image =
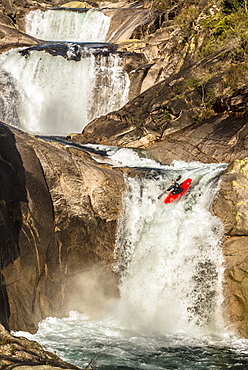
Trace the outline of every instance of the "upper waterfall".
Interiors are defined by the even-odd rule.
[[[72,41],[76,42],[85,41],[96,41],[100,42],[105,41],[106,36],[109,28],[110,18],[100,11],[95,9],[82,9],[77,11],[60,9],[61,10],[45,10],[47,11],[38,10],[32,11],[27,14],[25,19],[26,27],[26,33],[41,40],[58,41]]]
[[[58,55],[54,56],[47,52],[42,50],[31,49],[26,53],[13,50],[0,55],[0,82],[4,87],[0,104],[0,120],[32,133],[44,135],[65,135],[75,132],[81,132],[88,122],[99,116],[120,108],[128,101],[129,85],[129,77],[122,67],[122,61],[116,53],[107,52],[103,54],[94,55],[94,50],[68,43],[66,57]],[[76,57],[80,60],[75,61]]]
[[[94,9],[77,11],[63,10],[32,11],[26,16],[27,32],[38,38],[51,41],[49,44],[27,49],[12,50],[0,55],[0,82],[2,86],[0,101],[0,120],[28,132],[43,135],[64,135],[81,132],[86,125],[95,118],[120,108],[128,102],[130,81],[128,73],[123,69],[123,60],[110,44],[100,44],[99,41],[103,41],[108,30],[110,18],[106,16],[100,11]],[[53,40],[65,40],[61,42]]]

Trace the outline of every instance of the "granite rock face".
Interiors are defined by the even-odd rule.
[[[198,65],[198,73],[195,67],[188,68],[150,88],[138,96],[118,111],[110,113],[94,120],[86,126],[81,135],[74,136],[71,140],[83,143],[87,142],[138,148],[145,148],[152,157],[167,164],[177,159],[184,159],[188,161],[197,160],[205,163],[224,162],[230,162],[236,159],[245,157],[247,152],[247,144],[248,91],[245,85],[227,98],[217,98],[218,92],[221,88],[223,82],[221,76],[216,76],[212,79],[207,81],[205,88],[201,85],[196,88],[192,86],[193,72],[200,75],[202,66]],[[205,119],[201,119],[203,114],[208,114],[209,107],[204,106],[203,97],[212,95],[211,115]]]
[[[226,237],[223,243],[223,251],[225,267],[224,293],[225,295],[224,310],[226,319],[229,323],[231,329],[241,336],[248,338],[248,328],[247,324],[248,320],[248,232],[247,214],[248,210],[247,204],[248,200],[248,157],[241,160],[236,160],[230,164],[226,172],[223,177],[219,194],[214,207],[214,211],[224,223]]]
[[[122,173],[97,163],[86,153],[74,148],[66,148],[59,144],[46,142],[2,124],[0,130],[1,151],[0,155],[1,187],[0,213],[1,219],[1,268],[2,274],[1,283],[1,312],[2,322],[8,330],[8,315],[10,329],[35,332],[39,321],[48,316],[63,316],[70,310],[80,308],[94,315],[99,315],[99,306],[102,310],[118,296],[117,279],[113,272],[115,236],[118,216],[120,212],[124,185]]]

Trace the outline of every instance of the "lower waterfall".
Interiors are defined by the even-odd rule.
[[[223,228],[220,220],[211,213],[211,205],[217,192],[221,175],[226,168],[226,164],[209,164],[176,162],[171,166],[163,166],[149,159],[141,157],[134,151],[130,149],[107,148],[106,152],[113,166],[124,165],[134,167],[139,176],[126,178],[126,193],[124,197],[123,211],[116,240],[116,262],[115,269],[121,276],[119,300],[110,306],[101,318],[93,320],[84,313],[73,312],[66,318],[48,318],[41,323],[36,335],[24,334],[29,338],[36,340],[68,361],[80,366],[86,366],[92,361],[98,369],[114,370],[119,369],[186,369],[214,369],[243,368],[248,365],[248,353],[247,340],[241,339],[229,332],[222,317],[222,282],[223,272],[221,246]],[[189,190],[180,200],[166,205],[158,197],[179,174],[184,179],[190,177],[193,181]]]
[[[129,85],[129,77],[122,67],[122,60],[117,53],[112,53],[102,49],[95,56],[95,50],[71,43],[65,44],[67,48],[66,57],[59,55],[55,56],[46,51],[32,49],[24,54],[25,49],[13,50],[0,55],[0,80],[2,95],[0,99],[0,120],[11,125],[35,134],[52,135],[65,135],[76,132],[82,132],[85,125],[95,118],[122,107],[128,101]]]
[[[119,304],[124,324],[145,332],[176,333],[183,331],[194,333],[219,331],[221,326],[222,280],[222,252],[220,247],[223,231],[221,222],[209,212],[209,205],[213,200],[217,178],[223,169],[223,165],[185,165],[174,171],[168,170],[166,174],[155,180],[147,179],[142,180],[129,179],[128,184],[129,191],[125,203],[125,209],[118,237],[118,246],[120,258],[117,268],[122,274],[122,281],[120,289],[121,298]],[[190,190],[180,201],[170,204],[166,204],[156,199],[163,187],[163,183],[170,184],[170,179],[178,176],[180,173],[184,179],[189,177],[194,180]]]

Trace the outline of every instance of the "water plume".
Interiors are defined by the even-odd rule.
[[[69,292],[66,304],[67,311],[77,311],[87,315],[91,319],[101,319],[106,313],[112,307],[119,297],[117,276],[102,266],[96,265],[92,266],[89,266],[82,272],[68,278],[67,284],[69,284]]]
[[[128,191],[125,198],[124,209],[117,239],[117,252],[119,259],[115,269],[121,273],[122,279],[120,290],[119,315],[124,325],[142,332],[177,333],[181,331],[194,333],[205,332],[217,332],[224,327],[221,314],[222,294],[223,260],[220,245],[223,233],[223,228],[220,220],[210,213],[209,207],[216,193],[216,182],[223,170],[223,165],[199,165],[199,169],[194,169],[194,165],[188,164],[180,173],[183,179],[190,177],[194,180],[191,189],[180,201],[166,205],[155,200],[159,193],[159,186],[164,182],[168,185],[173,177],[178,176],[168,171],[167,175],[159,175],[159,180],[128,178],[127,183]]]

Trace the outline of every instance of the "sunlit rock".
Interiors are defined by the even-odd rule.
[[[225,278],[224,285],[225,299],[224,306],[226,317],[231,329],[243,337],[248,337],[248,328],[247,324],[248,316],[247,302],[248,298],[248,227],[247,218],[248,220],[247,210],[248,186],[248,158],[246,157],[240,160],[236,160],[230,164],[226,173],[223,177],[219,194],[214,207],[216,214],[220,217],[224,224],[227,237],[226,238],[223,245],[223,252],[225,260]]]
[[[50,352],[44,350],[41,345],[34,341],[31,341],[23,337],[18,337],[11,335],[8,331],[7,332],[1,324],[0,326],[0,352],[1,350],[0,365],[1,369],[2,369],[14,366],[16,369],[25,370],[57,370],[62,369],[66,370],[73,369],[81,369],[76,366],[67,363],[54,354]]]

